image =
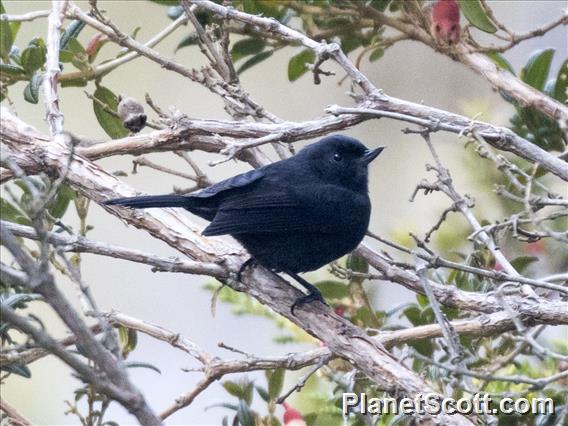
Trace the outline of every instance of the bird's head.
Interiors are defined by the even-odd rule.
[[[333,135],[324,138],[317,142],[306,147],[298,154],[305,157],[310,168],[315,171],[324,182],[340,185],[358,191],[367,191],[368,179],[368,165],[372,161],[382,152],[385,147],[381,146],[373,150],[369,150],[361,142],[354,138],[342,135]]]

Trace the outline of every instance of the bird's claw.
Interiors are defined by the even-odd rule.
[[[291,308],[292,315],[295,315],[295,309],[300,306],[310,303],[314,301],[319,301],[325,305],[328,306],[325,300],[322,295],[319,291],[312,291],[306,295],[300,297],[296,299]]]
[[[236,280],[237,282],[241,282],[241,276],[242,274],[248,267],[253,266],[254,266],[255,262],[254,258],[251,257],[241,264],[241,265],[236,275]]]

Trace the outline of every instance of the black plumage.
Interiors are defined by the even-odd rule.
[[[369,150],[356,139],[342,135],[332,135],[308,146],[292,157],[230,178],[191,195],[170,195],[121,198],[108,201],[106,205],[119,205],[134,208],[165,207],[182,207],[211,222],[202,233],[207,236],[230,234],[248,250],[254,261],[276,272],[285,272],[297,280],[309,291],[308,295],[299,299],[294,306],[316,299],[323,300],[316,288],[296,274],[314,270],[354,250],[363,238],[369,224],[371,205],[368,193],[368,165],[385,147]]]

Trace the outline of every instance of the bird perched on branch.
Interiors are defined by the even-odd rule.
[[[213,185],[195,194],[147,196],[113,199],[104,204],[135,208],[168,207],[181,207],[211,222],[202,233],[206,236],[231,235],[241,243],[253,257],[246,262],[253,261],[275,272],[284,272],[296,280],[307,290],[308,294],[297,299],[292,307],[292,314],[296,307],[314,300],[324,301],[317,288],[297,274],[314,270],[354,250],[362,240],[369,224],[371,205],[368,193],[368,165],[383,151],[383,146],[370,150],[357,140],[343,135],[332,135],[306,147],[293,157],[238,175]]]

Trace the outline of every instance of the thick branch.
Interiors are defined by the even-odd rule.
[[[324,341],[333,353],[348,360],[384,389],[395,395],[414,396],[419,393],[435,391],[413,372],[404,367],[378,344],[367,336],[365,332],[320,303],[312,303],[309,310],[301,309],[293,316],[290,309],[300,292],[274,274],[261,268],[257,268],[242,275],[243,282],[223,281],[238,291],[245,291],[281,315],[286,317],[311,334]],[[144,229],[194,259],[206,262],[222,259],[229,271],[237,271],[244,260],[238,251],[219,240],[201,237],[197,229],[185,216],[172,209],[137,211],[122,208],[104,207],[133,225]],[[132,189],[84,158],[76,155],[68,166],[67,179],[70,184],[89,198],[99,202],[111,198],[134,195]],[[20,158],[40,158],[43,171],[61,172],[67,168],[69,149],[54,140],[52,143],[11,146],[18,149],[16,161]],[[463,417],[448,417],[440,414],[439,419],[448,424],[471,424]],[[27,132],[37,132],[28,128]]]
[[[225,245],[218,239],[203,238],[199,236],[200,229],[193,225],[181,211],[173,209],[160,209],[141,211],[129,211],[125,209],[113,209],[114,214],[143,229],[193,258],[208,263],[224,259],[230,270],[236,271],[242,260],[242,251]],[[2,135],[6,144],[13,149],[19,151],[13,153],[14,160],[30,174],[48,170],[55,171],[65,169],[68,149],[57,143],[47,144],[42,142],[46,139],[34,129],[26,125],[18,119],[7,113],[2,115]],[[69,179],[73,186],[81,191],[90,198],[98,201],[118,197],[137,195],[134,191],[81,156],[76,156],[69,168]],[[499,311],[499,306],[492,294],[481,294],[462,291],[456,288],[433,282],[433,289],[437,299],[442,303],[464,309],[488,313]],[[561,302],[515,299],[515,308],[530,318],[538,318],[542,321],[550,321],[554,324],[568,323],[568,311]],[[423,291],[417,276],[411,272],[396,267],[363,244],[358,249],[376,269],[382,272],[387,279],[398,283],[418,293]],[[237,121],[235,128],[241,126]]]

